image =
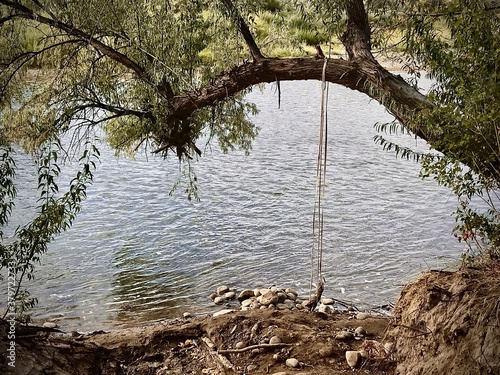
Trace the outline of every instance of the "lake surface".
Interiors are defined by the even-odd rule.
[[[215,145],[204,150],[203,157],[193,163],[198,179],[200,202],[189,201],[183,192],[169,193],[179,174],[179,166],[174,157],[168,160],[138,156],[136,160],[115,157],[112,151],[101,146],[101,161],[81,213],[73,227],[52,243],[29,289],[40,301],[33,318],[58,320],[63,328],[84,330],[105,329],[115,325],[182,316],[183,312],[208,312],[215,308],[207,296],[222,283],[240,289],[274,285],[294,288],[305,297],[309,290],[312,219],[315,197],[315,180],[321,89],[319,81],[281,82],[281,108],[274,85],[250,93],[247,98],[258,105],[261,112],[252,119],[261,129],[249,156],[240,150],[223,155]],[[362,310],[393,302],[403,284],[423,271],[456,263],[463,249],[453,236],[455,197],[431,180],[419,180],[419,164],[397,158],[374,143],[375,123],[393,120],[382,107],[362,94],[331,84],[328,110],[329,138],[324,235],[323,273],[326,280],[324,296],[351,302]],[[33,190],[23,187],[14,223],[34,204]],[[407,145],[425,149],[425,144],[408,136],[392,137]],[[27,158],[19,179],[29,181],[34,169]]]

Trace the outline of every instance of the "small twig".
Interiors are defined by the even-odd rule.
[[[238,349],[233,349],[219,350],[218,353],[220,354],[239,353],[244,352],[250,350],[261,348],[277,348],[294,345],[295,344],[280,343],[276,343],[274,344],[259,344],[248,346],[244,348]]]

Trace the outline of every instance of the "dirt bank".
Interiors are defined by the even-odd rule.
[[[163,322],[145,326],[89,334],[63,333],[38,327],[18,327],[16,331],[16,368],[9,368],[6,355],[0,356],[0,373],[23,374],[83,374],[95,375],[144,374],[300,374],[320,375],[359,374],[445,374],[449,375],[500,374],[500,262],[494,262],[481,269],[466,269],[455,272],[432,271],[425,274],[404,288],[395,306],[393,318],[355,315],[347,313],[328,313],[262,309],[234,312],[216,317],[209,316]],[[8,353],[8,322],[0,322],[0,352]],[[354,370],[346,362],[346,351],[358,351],[355,357],[361,355]]]
[[[393,320],[387,338],[396,342],[398,361],[397,374],[411,375],[424,374],[469,375],[500,374],[500,262],[496,261],[479,268],[468,268],[455,272],[433,271],[426,273],[403,289],[395,306]]]
[[[381,339],[390,320],[383,317],[371,317],[359,320],[348,314],[307,313],[302,311],[254,310],[237,312],[217,317],[205,317],[188,320],[171,321],[142,327],[82,335],[31,330],[19,331],[15,371],[11,374],[183,374],[271,374],[275,373],[332,375],[353,373],[345,359],[345,350],[355,350]],[[366,359],[359,363],[369,373],[378,374],[391,373],[395,363],[384,355],[370,360]],[[367,332],[366,337],[339,339],[334,338],[342,331],[353,331],[361,325]],[[290,357],[298,360],[298,365],[294,370],[285,363]],[[270,340],[275,335],[282,342],[274,343],[276,339]]]

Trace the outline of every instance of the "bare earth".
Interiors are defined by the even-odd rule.
[[[440,374],[453,375],[500,374],[500,262],[493,261],[480,269],[468,268],[454,272],[434,271],[427,272],[404,288],[395,306],[393,318],[370,316],[359,320],[352,314],[261,309],[234,312],[216,317],[211,316],[162,322],[150,325],[87,334],[63,333],[40,327],[16,327],[16,368],[9,367],[6,354],[0,357],[0,374],[92,374],[112,375],[127,374],[308,374],[312,375],[365,374]],[[0,320],[0,352],[7,353],[9,343],[7,339],[8,323]],[[358,351],[363,356],[352,370],[346,360],[346,351]],[[357,327],[363,327],[367,334],[343,339],[338,336],[340,332],[354,332]],[[295,367],[291,367],[292,359],[296,359]]]

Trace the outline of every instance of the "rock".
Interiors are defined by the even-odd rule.
[[[220,296],[228,292],[229,292],[229,287],[224,285],[217,287],[217,294]]]
[[[277,336],[272,336],[269,341],[270,344],[275,344],[280,343],[283,341]]]
[[[331,346],[325,346],[319,349],[319,353],[322,358],[325,358],[332,357],[334,353],[334,348]]]
[[[249,307],[254,301],[255,303],[255,299],[251,298],[252,299],[247,299],[242,301],[241,304],[242,307]]]
[[[300,364],[298,360],[294,358],[288,358],[285,363],[286,363],[286,365],[292,368],[296,368],[299,367]]]
[[[260,290],[261,289],[254,289],[254,296],[257,297],[261,295]]]
[[[278,293],[279,289],[276,287],[274,286],[270,288],[270,291],[275,292],[273,293]]]
[[[305,309],[304,308],[304,306],[300,303],[298,303],[294,306],[299,310]]]
[[[330,313],[331,311],[331,306],[329,305],[321,305],[318,309],[319,312],[324,313]]]
[[[271,292],[271,290],[266,288],[261,289],[258,291],[260,291],[260,295],[263,295],[269,292]]]
[[[209,298],[213,300],[217,297],[217,293],[214,293],[210,294]]]
[[[261,305],[260,308],[262,310],[269,308],[263,305]]]
[[[363,327],[360,326],[355,329],[354,334],[357,336],[366,336],[367,332],[366,331]]]
[[[286,293],[287,297],[287,299],[289,299],[293,301],[296,301],[297,300],[297,296],[295,294],[291,293]]]
[[[298,296],[298,293],[294,290],[290,288],[286,288],[285,291],[285,293],[291,293],[295,295],[296,296]]]
[[[254,300],[254,302],[253,300],[249,307],[252,309],[256,309],[260,308],[260,305],[258,301]]]
[[[361,361],[361,354],[357,351],[346,351],[345,355],[348,365],[352,368],[357,368],[359,365]]]
[[[277,292],[278,299],[280,302],[284,302],[287,298],[287,295],[285,293],[281,292]]]
[[[338,340],[342,340],[347,341],[345,340],[350,340],[354,339],[354,335],[352,332],[346,331],[341,331],[334,337]]]
[[[235,346],[236,349],[241,349],[246,347],[246,343],[241,341],[239,342],[237,342]]]
[[[267,293],[262,293],[262,291],[261,290],[262,295],[257,298],[257,301],[263,305],[265,305],[267,306],[271,304],[277,304],[278,300],[279,300],[277,294],[273,292],[269,291],[265,292]]]
[[[235,297],[235,292],[229,291],[224,294],[224,298],[227,300],[234,299]]]
[[[224,297],[220,296],[219,296],[215,298],[214,301],[215,304],[221,304],[225,301]]]
[[[186,313],[183,313],[183,317],[187,319],[188,318],[192,317],[192,314],[188,312],[184,312]]]
[[[252,290],[246,289],[248,290],[243,290],[239,295],[237,300],[241,302],[248,299],[252,297],[254,297],[254,291]]]
[[[43,325],[44,329],[45,328],[53,329],[57,327],[57,324],[53,322],[44,322]]]
[[[360,320],[364,320],[368,318],[369,316],[369,314],[368,313],[360,312],[358,314],[357,312],[356,319]]]
[[[321,303],[324,305],[333,305],[335,303],[334,299],[329,298],[325,298],[321,300]]]
[[[221,310],[213,314],[213,317],[215,317],[227,314],[234,312],[234,310],[232,309],[223,309],[225,310]]]

